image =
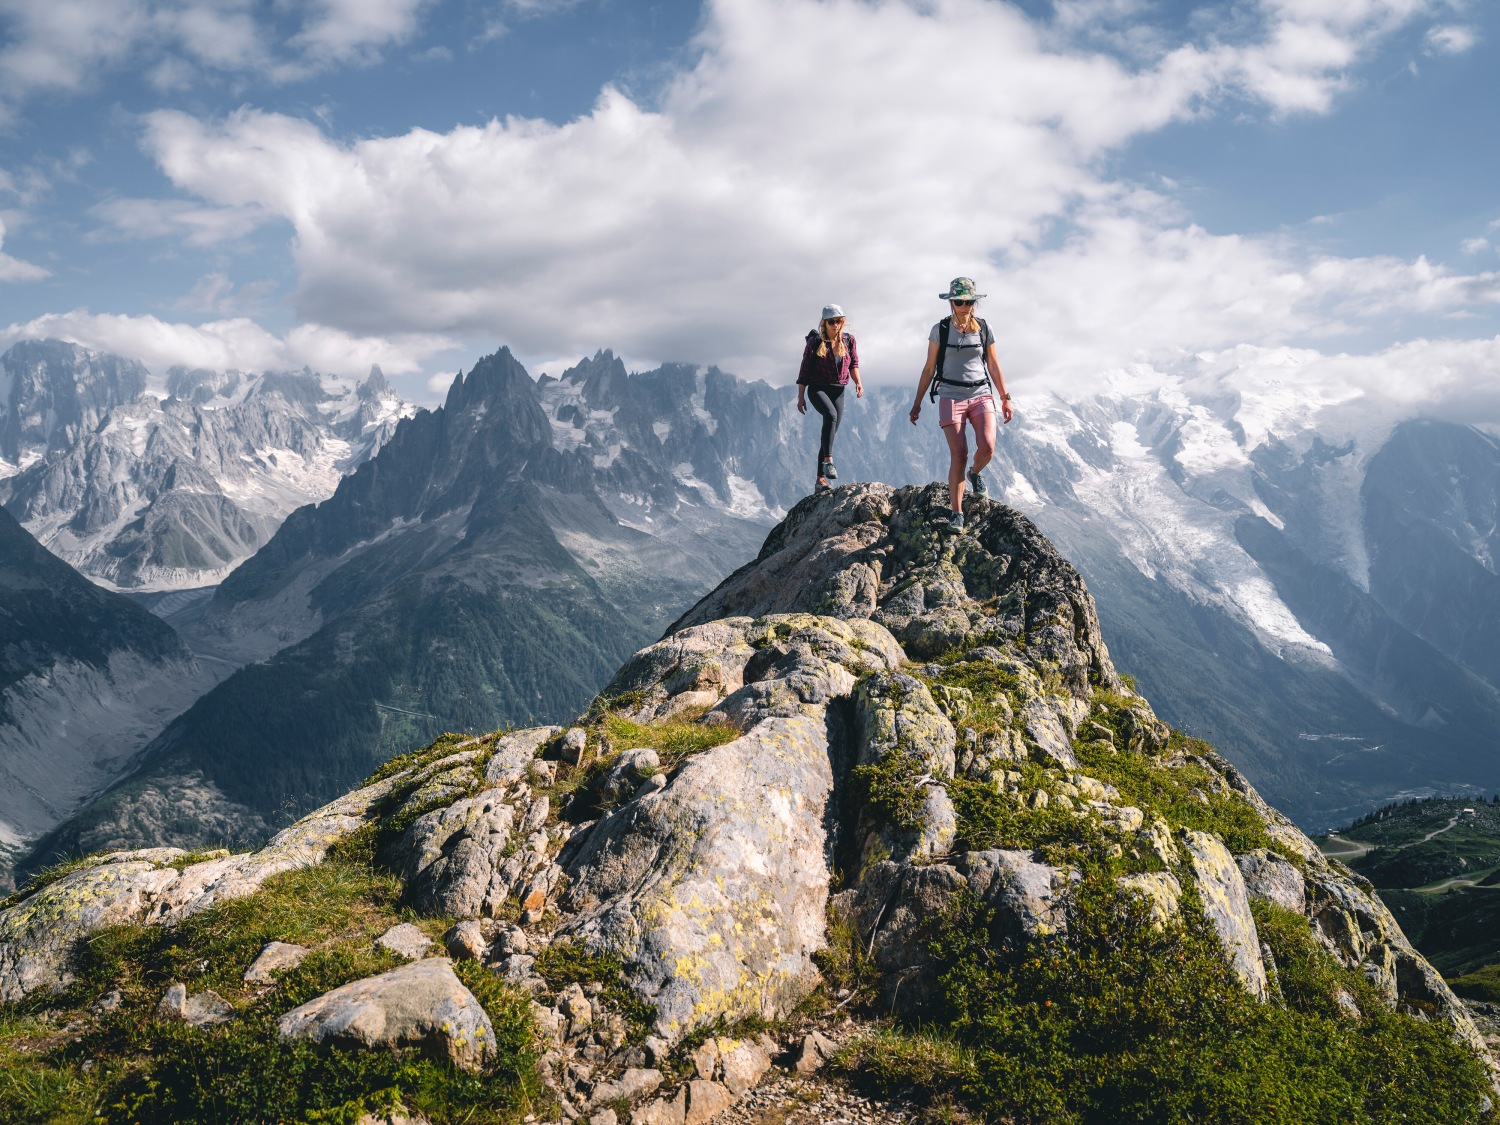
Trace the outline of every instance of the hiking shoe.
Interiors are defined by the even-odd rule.
[[[976,498],[987,498],[987,488],[984,480],[979,471],[969,469],[966,476],[971,492]]]
[[[949,514],[946,524],[949,529],[955,531],[962,531],[964,528],[964,514],[960,511],[954,511]]]
[[[838,476],[833,463],[831,460],[827,460],[822,463],[821,470],[821,475],[829,481],[836,480]]]
[[[815,493],[829,491],[831,487],[825,478],[819,477],[816,482],[815,487]]]

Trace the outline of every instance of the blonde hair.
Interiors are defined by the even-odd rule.
[[[826,357],[829,343],[828,334],[828,327],[831,319],[822,319],[818,328],[819,344],[816,354],[820,358]],[[835,354],[842,359],[847,353],[844,332],[840,329],[835,346]],[[831,318],[838,320],[843,320],[846,318]]]
[[[967,331],[971,333],[980,331],[978,312],[978,298],[967,309],[968,316]],[[950,299],[950,306],[953,328],[959,329],[959,311],[952,308]]]

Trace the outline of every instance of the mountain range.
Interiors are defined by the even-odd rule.
[[[4,733],[4,753],[0,757],[0,875],[26,842],[52,826],[127,769],[131,758],[172,718],[215,682],[213,672],[197,660],[172,628],[132,600],[94,585],[45,549],[6,512],[0,510],[0,728]]]
[[[363,383],[301,372],[240,373],[172,368],[158,384],[140,363],[55,340],[18,342],[0,360],[0,502],[54,553],[99,583],[120,590],[181,590],[214,585],[263,544],[293,509],[331,494],[342,475],[372,455],[413,408],[396,396],[377,368]]]
[[[630,374],[609,351],[535,380],[504,349],[456,380],[443,407],[408,419],[322,503],[301,508],[195,612],[178,619],[189,645],[242,670],[198,701],[155,740],[130,778],[44,843],[44,854],[162,839],[185,844],[250,839],[344,788],[379,761],[438,732],[568,718],[587,702],[607,668],[651,638],[718,579],[755,554],[765,530],[809,488],[813,435],[785,390],[683,365]],[[1075,560],[1095,595],[1120,668],[1133,674],[1167,720],[1222,747],[1271,799],[1313,830],[1346,820],[1394,796],[1497,788],[1497,662],[1484,622],[1499,606],[1491,547],[1500,444],[1472,426],[1312,407],[1294,392],[1182,378],[1148,389],[1124,386],[1074,401],[1051,395],[1024,401],[987,474],[992,492],[1028,514]],[[901,483],[943,476],[946,458],[929,421],[909,426],[905,391],[876,386],[849,409],[835,449],[843,478]]]

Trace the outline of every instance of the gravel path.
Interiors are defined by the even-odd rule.
[[[839,1085],[816,1076],[804,1078],[779,1069],[774,1071],[744,1100],[715,1119],[715,1125],[851,1125],[916,1123],[922,1118],[913,1106],[856,1095]]]

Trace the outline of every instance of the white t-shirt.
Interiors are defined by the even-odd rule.
[[[985,359],[979,331],[963,334],[950,328],[947,353],[943,369],[943,381],[936,384],[938,397],[964,400],[990,393],[992,388],[987,378]],[[933,325],[928,340],[935,344],[940,341],[941,322]]]

